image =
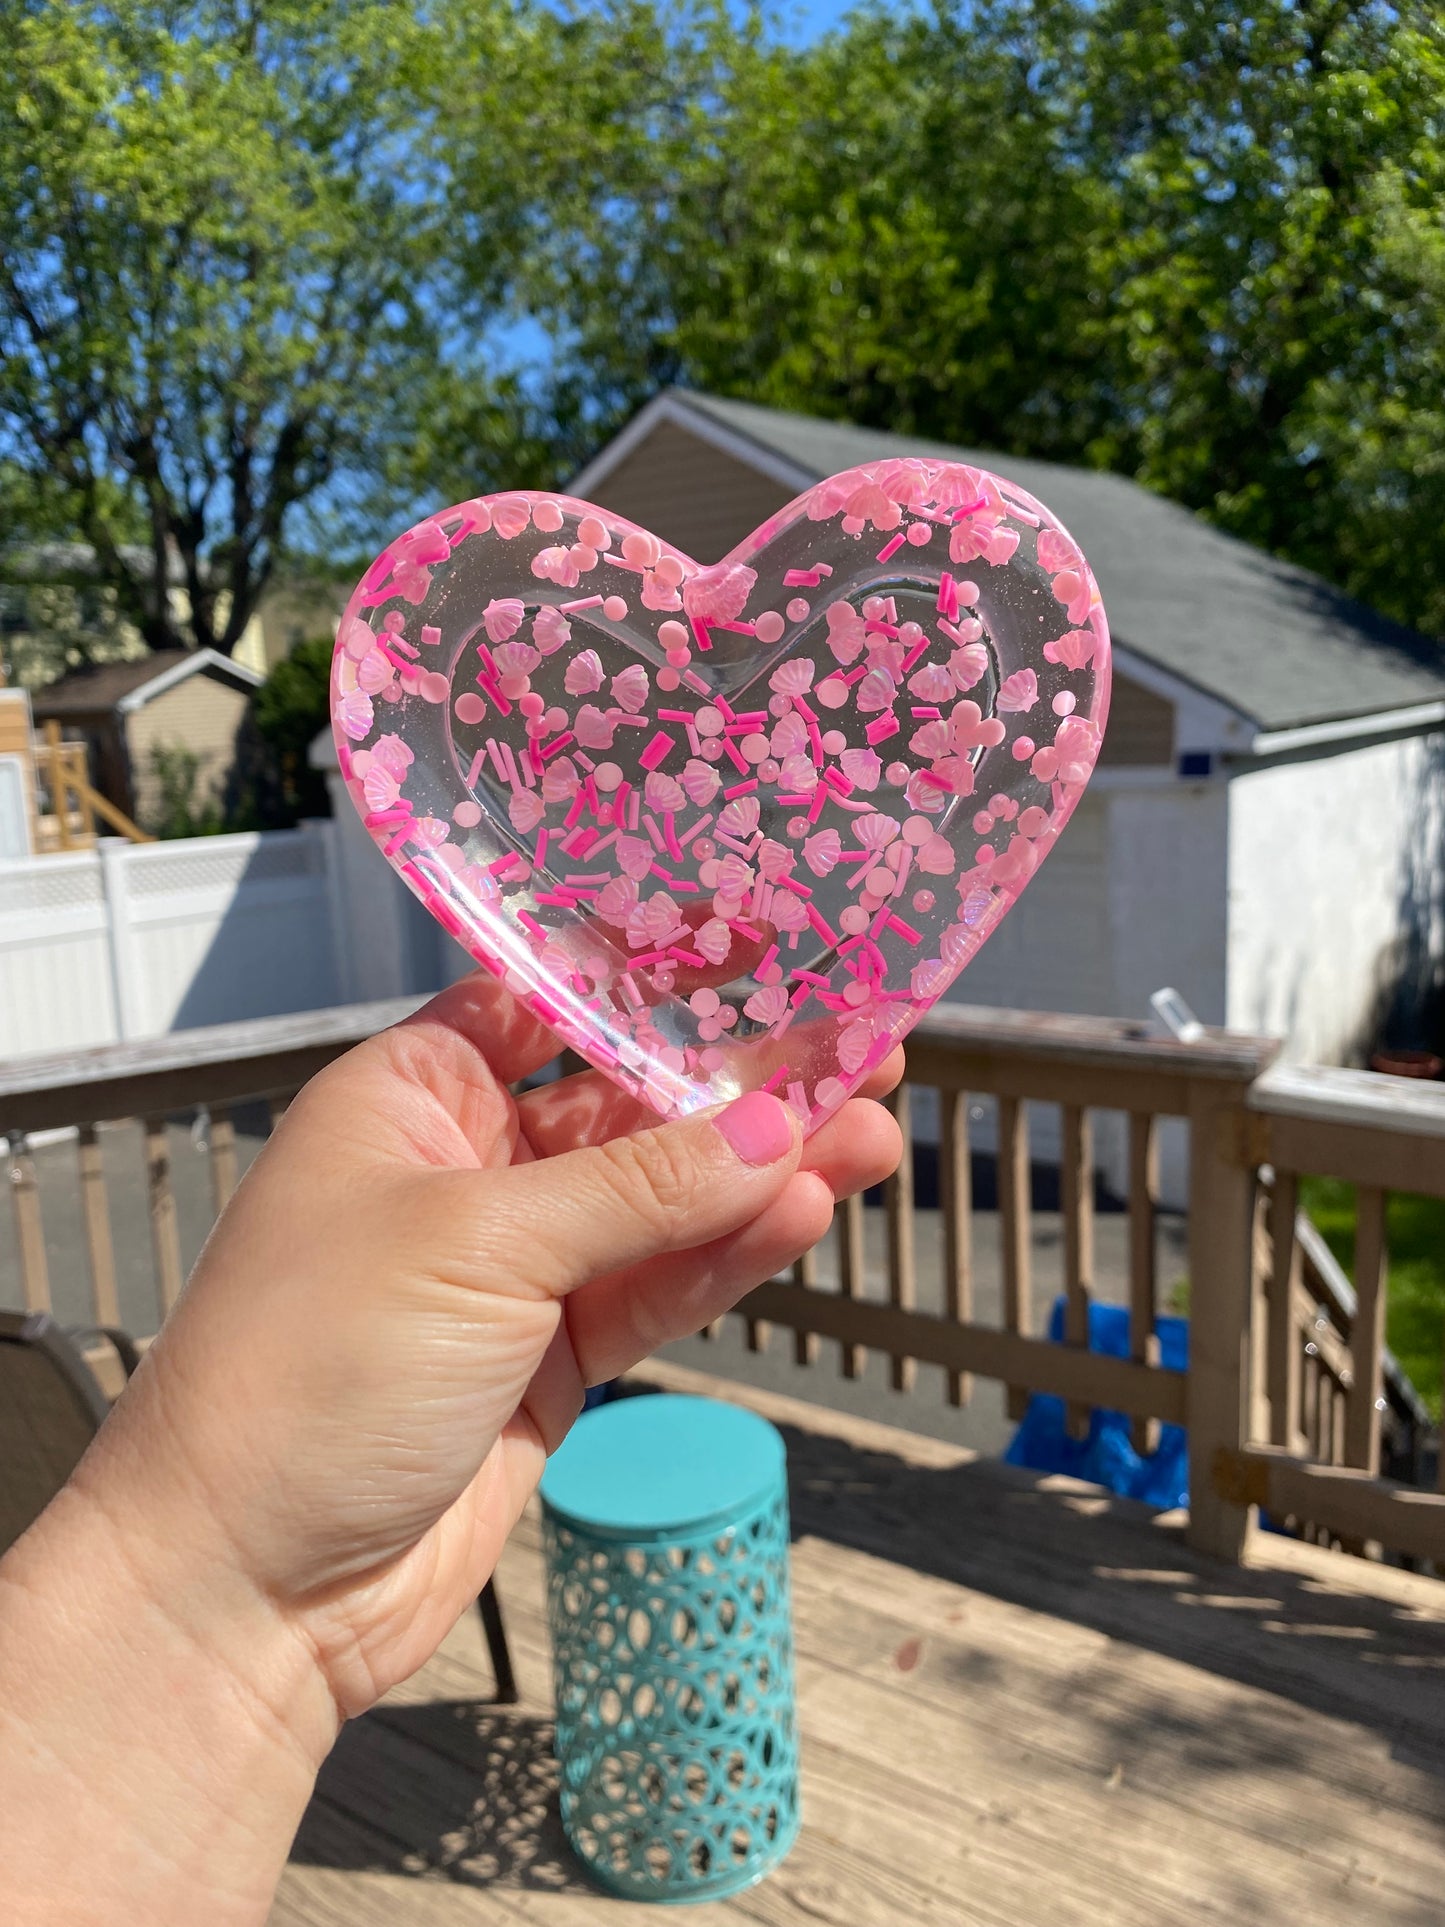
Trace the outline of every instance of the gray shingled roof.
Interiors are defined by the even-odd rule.
[[[1122,477],[840,424],[677,389],[671,397],[819,478],[885,455],[942,456],[990,467],[1018,482],[1053,511],[1082,545],[1098,580],[1116,641],[1271,730],[1363,716],[1445,699],[1445,647],[1370,610],[1317,577],[1213,528],[1198,516]]]

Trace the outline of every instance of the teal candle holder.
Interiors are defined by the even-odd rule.
[[[710,1400],[670,1395],[620,1399],[582,1416],[545,1471],[542,1484],[562,1822],[574,1851],[600,1885],[627,1898],[672,1903],[716,1899],[756,1882],[785,1857],[799,1830],[798,1753],[790,1614],[785,1450],[778,1431],[751,1411]]]

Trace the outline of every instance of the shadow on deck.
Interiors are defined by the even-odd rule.
[[[787,1435],[793,1498],[795,1615],[804,1746],[805,1833],[788,1863],[760,1887],[702,1915],[788,1924],[987,1923],[989,1927],[1150,1927],[1150,1923],[1324,1921],[1438,1927],[1445,1843],[1445,1585],[1279,1539],[1262,1538],[1250,1569],[1220,1567],[1188,1551],[1170,1522],[1071,1482],[1017,1473],[944,1444],[652,1364],[650,1382],[701,1387],[766,1409]],[[466,1620],[423,1675],[343,1735],[300,1832],[273,1924],[540,1920],[562,1926],[630,1916],[632,1908],[593,1892],[570,1859],[557,1816],[537,1525],[525,1521],[500,1574],[525,1700],[516,1711],[490,1707],[480,1637]]]

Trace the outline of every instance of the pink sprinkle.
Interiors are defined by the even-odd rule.
[[[961,645],[965,644],[967,640],[955,626],[952,622],[940,619],[937,626],[955,642]]]
[[[674,811],[666,811],[663,818],[663,827],[668,853],[673,860],[680,862],[685,861],[685,853],[677,836]]]
[[[898,626],[879,619],[869,619],[865,624],[865,633],[880,633],[896,640],[902,634]]]
[[[754,624],[736,620],[725,620],[717,619],[711,626],[737,633],[752,635],[756,633]]]
[[[597,594],[592,596],[575,600],[559,605],[562,614],[571,614],[581,612],[601,605],[604,599],[602,595]]]
[[[880,563],[887,563],[903,544],[906,538],[904,532],[900,531],[878,552],[876,560]]]
[[[865,735],[869,744],[873,746],[899,732],[900,725],[894,713],[889,711],[873,720],[866,728]]]
[[[765,1082],[761,1089],[766,1092],[771,1092],[789,1076],[790,1067],[784,1064]],[[795,575],[801,572],[789,572],[790,575]]]
[[[409,819],[412,814],[412,805],[403,798],[396,806],[380,811],[367,813],[364,819],[365,828],[373,831]]]
[[[621,980],[621,987],[624,995],[634,1009],[641,1009],[644,1001],[638,986],[630,971],[623,973]]]
[[[830,766],[824,770],[822,780],[844,797],[851,795],[854,787],[852,781],[836,766]]]
[[[746,776],[751,775],[751,768],[734,741],[729,738],[723,738],[723,744],[724,752],[733,763],[740,773]]]
[[[823,577],[819,568],[809,569],[791,569],[786,571],[783,578],[784,587],[818,587]]]
[[[911,716],[916,719],[940,719],[941,713],[937,707],[931,706],[912,706],[910,712]]]
[[[576,908],[577,898],[574,892],[559,888],[550,892],[535,892],[534,901],[538,904],[569,908]]]
[[[564,828],[570,831],[576,826],[586,806],[586,800],[583,791],[579,788],[564,819]],[[574,839],[563,846],[569,853],[577,853]]]
[[[713,820],[713,812],[708,812],[679,834],[679,842],[686,845],[698,836]]]
[[[510,745],[503,739],[499,745],[501,755],[506,766],[504,780],[514,789],[520,786],[515,758]]]
[[[689,620],[698,647],[700,651],[706,652],[711,650],[712,644],[706,623],[700,617],[690,615]]]
[[[800,968],[796,968],[793,973],[796,978],[808,985],[819,988],[827,988],[829,981],[827,977],[818,973]]]
[[[635,791],[628,797],[628,826],[630,830],[634,831],[639,827],[640,795]]]
[[[630,783],[624,782],[619,785],[613,799],[613,822],[622,822],[625,807],[631,788]]]
[[[705,696],[709,694],[709,688],[704,679],[695,670],[689,669],[683,672],[682,681],[696,693]],[[695,745],[695,733],[690,727],[689,734]]]
[[[632,562],[618,554],[609,552],[602,555],[599,559],[611,565],[621,567],[635,573],[646,574],[646,568],[644,564]]]
[[[957,605],[953,578],[949,572],[945,571],[940,578],[936,608],[940,616],[952,616],[956,611]]]
[[[756,967],[754,974],[761,979],[770,968],[778,955],[778,947],[775,942],[765,954]]]
[[[607,719],[617,726],[648,727],[648,717],[634,715],[618,710],[609,710]]]
[[[634,968],[647,967],[665,961],[668,954],[665,950],[658,949],[635,956],[631,960]]]
[[[656,713],[659,720],[664,721],[669,721],[686,724],[692,720],[691,713],[659,708]]]
[[[754,792],[759,788],[758,779],[752,778],[724,790],[723,794],[726,800],[730,801],[740,796]]]
[[[750,846],[747,842],[732,836],[720,830],[716,834],[716,840],[746,858],[750,853]]]
[[[821,732],[816,721],[809,720],[807,725],[810,743],[810,748],[814,765],[821,769],[826,760],[822,742]]]
[[[671,946],[666,953],[668,957],[687,964],[699,967],[706,967],[706,960],[698,954],[679,946]]]
[[[866,662],[847,672],[838,674],[838,679],[846,685],[850,686],[862,679],[867,672]]]
[[[801,1081],[794,1080],[787,1085],[788,1100],[796,1112],[801,1116],[806,1117],[808,1110],[805,1088]]]
[[[639,755],[638,760],[640,766],[650,771],[659,767],[666,759],[675,745],[675,738],[663,731],[658,731]]]
[[[512,868],[516,861],[516,856],[514,852],[510,852],[500,858],[495,860],[487,866],[488,873],[494,875],[500,875]]]
[[[816,822],[832,792],[831,787],[825,783],[819,783],[814,792],[807,811],[807,819],[810,824]]]
[[[560,734],[549,743],[542,747],[541,755],[544,762],[549,760],[573,740],[573,732],[567,731]]]
[[[816,723],[818,719],[815,711],[804,698],[795,695],[792,699],[794,710],[809,723]]]
[[[714,695],[714,705],[723,716],[726,722],[737,721],[736,714],[727,700],[720,695]]]
[[[832,947],[838,944],[838,934],[832,929],[813,904],[809,903],[807,907],[808,921],[818,934]]]
[[[642,823],[655,848],[660,852],[664,851],[666,847],[666,841],[661,828],[650,813],[644,813],[642,817]]]
[[[391,645],[413,661],[419,659],[420,650],[401,635],[392,635],[391,640]]]
[[[919,659],[926,651],[929,645],[929,638],[925,635],[906,653],[901,666],[901,672],[904,677],[908,674]]]
[[[600,872],[582,873],[568,873],[563,881],[569,886],[603,885],[612,880],[612,873],[605,870]]]
[[[895,915],[889,915],[886,921],[886,927],[892,930],[904,938],[909,944],[916,945],[922,941],[920,933]]]
[[[786,876],[778,879],[777,887],[786,889],[791,893],[805,899],[810,899],[813,893],[811,887],[805,885],[794,876]]]
[[[466,780],[466,785],[468,789],[474,788],[486,759],[487,751],[485,746],[476,752],[469,768]]]
[[[730,920],[729,927],[755,941],[763,941],[763,933],[739,918]]]

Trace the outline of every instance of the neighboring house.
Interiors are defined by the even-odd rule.
[[[787,501],[826,475],[888,455],[947,457],[997,469],[1046,502],[1083,546],[1099,582],[1116,647],[1112,713],[1094,783],[1037,880],[954,989],[961,1001],[1146,1017],[1150,992],[1173,983],[1206,1021],[1284,1035],[1290,1055],[1326,1062],[1355,1058],[1387,1030],[1406,1042],[1442,978],[1445,935],[1445,650],[1372,612],[1315,577],[1215,530],[1193,514],[1117,476],[937,444],[676,390],[657,397],[573,480],[571,491],[648,527],[702,561],[715,561]]]
[[[194,802],[223,799],[236,764],[239,736],[262,676],[251,668],[210,650],[155,652],[137,660],[106,663],[73,673],[32,693],[35,724],[58,721],[66,737],[88,742],[92,783],[103,795],[145,828],[152,822],[162,801],[153,752],[158,748],[186,750],[199,759]]]
[[[7,670],[12,682],[38,687],[53,670],[59,644],[98,662],[138,659],[147,652],[138,631],[115,615],[115,593],[97,581],[94,551],[88,544],[58,541],[12,547],[0,554],[0,670]],[[351,586],[316,576],[286,575],[272,581],[232,652],[232,659],[263,677],[301,641],[333,633]],[[190,606],[178,557],[172,557],[167,594],[174,620],[185,623]],[[149,571],[149,555],[137,547],[122,550],[128,565],[138,574]]]

